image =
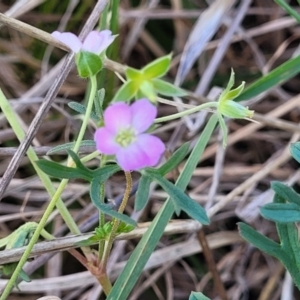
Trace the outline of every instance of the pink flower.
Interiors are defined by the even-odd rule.
[[[83,43],[79,39],[75,34],[68,32],[60,33],[62,32],[54,31],[52,34],[52,36],[69,47],[73,52],[77,53],[82,50],[83,51],[91,52],[98,55],[102,52],[114,41],[115,37],[110,30],[104,30],[99,32],[97,31],[92,31],[88,34]]]
[[[94,139],[96,143],[96,148],[102,153],[108,155],[116,155],[117,162],[125,171],[138,170],[146,167],[155,166],[158,162],[165,149],[163,142],[155,136],[145,133],[144,132],[152,125],[157,113],[157,108],[146,99],[141,99],[130,105],[123,102],[116,103],[108,107],[104,113],[104,117],[105,127],[100,128],[96,131]]]

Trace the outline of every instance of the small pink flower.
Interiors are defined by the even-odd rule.
[[[60,33],[62,32],[54,31],[52,34],[52,36],[69,47],[73,52],[77,53],[82,50],[83,51],[91,52],[98,55],[102,52],[114,41],[115,37],[110,30],[104,30],[99,32],[97,31],[92,31],[88,34],[83,43],[79,39],[75,34],[68,32]]]
[[[117,162],[125,171],[138,170],[146,167],[155,166],[158,162],[165,149],[164,143],[157,137],[144,132],[152,125],[157,113],[157,108],[146,99],[140,99],[131,105],[121,102],[112,105],[107,108],[104,113],[104,118],[105,126],[96,131],[94,139],[96,143],[96,148],[102,153],[108,155],[116,155]]]

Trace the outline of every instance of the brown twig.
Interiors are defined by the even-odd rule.
[[[208,267],[209,271],[211,272],[216,290],[222,300],[228,300],[227,296],[226,291],[219,275],[213,256],[206,239],[205,233],[204,233],[203,229],[200,229],[197,234],[199,242],[200,242]]]

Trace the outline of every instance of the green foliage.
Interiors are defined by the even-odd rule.
[[[292,143],[290,146],[290,150],[291,154],[295,160],[299,163],[300,163],[300,142],[295,142],[297,143]]]
[[[187,94],[185,91],[178,87],[164,81],[158,78],[164,76],[168,72],[170,65],[171,59],[171,55],[168,55],[157,59],[145,66],[143,69],[139,70],[129,67],[127,67],[125,73],[127,80],[121,87],[115,95],[112,101],[114,102],[119,101],[123,101],[128,102],[134,97],[137,99],[145,97],[151,101],[156,103],[156,95],[159,94],[167,96],[183,96]]]
[[[207,297],[202,293],[200,292],[191,292],[189,299],[190,300],[211,300]]]
[[[148,197],[149,197],[149,193],[150,185],[153,180],[153,177],[149,176],[149,174],[147,174],[147,170],[152,170],[158,174],[162,177],[164,176],[175,168],[179,165],[187,154],[189,149],[189,143],[184,143],[180,148],[176,150],[172,156],[159,168],[158,169],[148,168],[145,170],[141,170],[142,177],[141,177],[136,195],[135,202],[135,210],[139,211],[140,210],[144,208],[147,203]]]
[[[145,173],[159,184],[167,193],[170,197],[173,202],[177,216],[181,210],[185,211],[189,216],[196,220],[205,225],[209,225],[209,219],[203,207],[188,196],[179,188],[164,178],[155,170],[145,169]]]
[[[292,78],[300,72],[300,56],[290,59],[279,66],[266,75],[260,78],[247,87],[235,100],[237,102],[250,99],[276,86],[284,83],[288,80]]]
[[[169,159],[160,167],[156,170],[163,176],[167,174],[178,166],[186,156],[188,152],[189,148],[189,143],[184,143],[181,147],[177,149]]]
[[[298,289],[300,289],[300,247],[298,235],[298,231],[294,223],[300,221],[300,195],[295,192],[291,187],[279,182],[273,182],[271,186],[275,193],[273,200],[273,203],[266,204],[261,209],[262,216],[275,222],[280,241],[280,245],[259,233],[249,226],[243,223],[238,224],[241,236],[260,250],[275,257],[282,262],[291,275]],[[291,152],[294,158],[298,157],[299,151],[299,143],[291,145]]]
[[[271,185],[272,188],[275,192],[278,195],[282,198],[289,202],[297,204],[299,207],[300,203],[300,195],[297,193],[290,187],[280,182],[274,181],[276,182],[272,182]]]
[[[65,151],[67,154],[67,150],[70,150],[74,148],[75,144],[75,142],[70,142],[68,143],[62,144],[54,147],[47,152],[46,155],[50,155],[54,154],[58,152]],[[80,147],[90,147],[95,149],[96,144],[94,140],[84,140],[80,142]]]
[[[0,239],[0,247],[4,247],[5,245],[5,249],[13,249],[25,246],[28,244],[33,234],[37,227],[37,223],[33,222],[27,222],[21,226],[16,230],[13,232],[8,236],[2,239]],[[14,262],[15,263],[10,263],[0,266],[0,275],[8,276],[12,275],[18,263]],[[19,274],[19,278],[15,284],[16,288],[18,282],[23,280],[24,281],[29,282],[31,281],[28,275],[22,270],[21,270]]]
[[[85,78],[91,77],[95,75],[102,69],[103,65],[102,58],[101,60],[100,56],[91,52],[81,51],[76,54],[76,62],[78,73],[80,77]]]
[[[287,223],[294,222],[299,222],[300,220],[300,206],[294,203],[270,203],[265,205],[260,209],[260,211],[261,215],[265,218],[271,220],[275,222]]]
[[[147,261],[154,250],[164,231],[164,229],[168,223],[174,212],[174,206],[169,196],[165,203],[152,222],[147,231],[143,236],[138,245],[132,253],[126,265],[119,276],[106,300],[121,299],[127,299],[129,294],[139,277]],[[217,116],[213,115],[208,122],[206,126],[203,130],[177,181],[175,185],[183,191],[184,191],[189,182],[203,152],[214,130],[218,120]]]
[[[232,100],[239,96],[242,92],[243,91],[245,82],[244,82],[239,86],[236,88],[231,90],[231,89],[234,84],[234,72],[232,69],[231,72],[230,78],[227,85],[225,89],[221,94],[219,98],[218,104],[218,108],[217,108],[219,113],[227,117],[236,119],[241,118],[251,118],[253,114],[253,111],[252,111],[238,103]]]
[[[137,226],[136,222],[132,219],[126,215],[120,213],[114,210],[112,206],[106,204],[101,201],[100,188],[101,183],[104,182],[107,178],[103,180],[100,179],[102,178],[97,177],[93,179],[91,183],[90,194],[91,199],[95,207],[99,209],[102,212],[114,218],[116,218],[122,221],[135,227]]]
[[[152,181],[152,178],[146,174],[141,173],[143,174],[142,175],[140,179],[139,184],[136,195],[135,200],[135,204],[134,209],[137,211],[141,210],[146,206],[149,196],[150,185]]]
[[[80,103],[71,101],[71,102],[68,103],[68,106],[75,111],[79,113],[84,115],[86,112],[86,106],[81,104]],[[90,116],[93,120],[97,122],[99,121],[99,117],[95,112],[91,112]]]
[[[112,222],[108,222],[101,226],[95,228],[95,231],[93,235],[87,239],[79,242],[76,244],[81,247],[93,245],[97,243],[102,240],[108,240],[112,231],[113,226]],[[116,235],[120,235],[122,233],[127,233],[131,231],[136,227],[122,222],[121,221],[116,231]]]

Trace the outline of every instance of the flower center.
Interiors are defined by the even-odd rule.
[[[120,130],[119,131],[116,137],[116,141],[120,146],[125,147],[129,146],[132,143],[136,140],[136,133],[134,129],[132,128],[129,128]]]

